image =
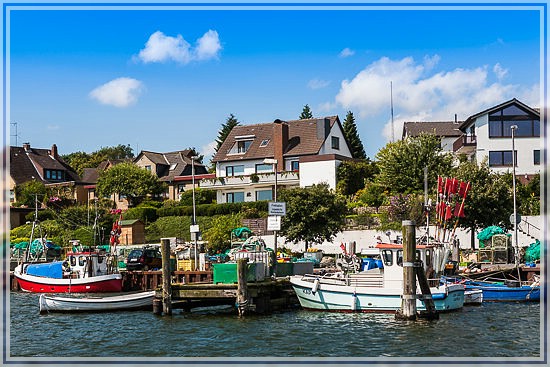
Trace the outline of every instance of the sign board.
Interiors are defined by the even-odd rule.
[[[281,226],[281,216],[268,216],[267,226],[267,230],[270,231],[279,231]]]
[[[190,228],[190,232],[192,233],[196,233],[200,232],[199,227],[199,225],[191,225]]]
[[[268,215],[273,216],[282,216],[286,215],[286,202],[269,202],[268,205]]]

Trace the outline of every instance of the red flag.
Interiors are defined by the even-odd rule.
[[[450,205],[446,205],[445,221],[446,220],[447,220],[451,218],[452,216],[452,210]]]
[[[451,188],[450,192],[454,194],[456,194],[458,190],[459,184],[459,180],[455,178],[453,178],[451,182]]]
[[[460,181],[460,186],[458,191],[458,195],[461,197],[465,197],[464,192],[465,194],[467,184],[466,182]]]
[[[438,176],[437,191],[439,193],[443,193],[443,188],[444,190],[443,183],[443,178],[440,176]]]
[[[340,247],[345,255],[346,254],[347,254],[346,248],[344,244],[342,242],[340,246]]]
[[[459,217],[465,217],[464,211],[464,207],[463,203],[459,204],[458,202],[455,206],[453,215],[458,218]]]

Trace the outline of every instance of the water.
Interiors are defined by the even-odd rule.
[[[55,314],[39,315],[37,294],[10,292],[11,322],[9,356],[14,357],[185,357],[401,357],[467,357],[472,358],[495,357],[540,357],[540,304],[500,303],[487,303],[480,306],[465,307],[462,311],[440,315],[440,320],[433,322],[397,322],[391,314],[360,314],[317,312],[298,310],[263,316],[248,316],[240,318],[230,313],[193,312],[188,314],[176,309],[172,317],[153,315],[151,311],[120,312],[95,314]]]

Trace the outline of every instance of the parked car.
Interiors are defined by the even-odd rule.
[[[136,249],[132,250],[129,254],[126,262],[126,266],[127,270],[147,270],[160,269],[162,266],[162,255],[158,249],[150,248],[144,248],[142,249]]]

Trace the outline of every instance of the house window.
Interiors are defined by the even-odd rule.
[[[268,172],[272,172],[273,170],[273,165],[269,164],[256,164],[256,173]]]
[[[540,165],[540,150],[535,150],[533,151],[534,155],[534,165]]]
[[[45,177],[47,180],[56,181],[62,181],[64,178],[64,171],[58,170],[52,170],[49,169],[45,170]]]
[[[229,192],[231,193],[227,193],[226,198],[227,196],[227,203],[231,203],[244,202],[244,192]]]
[[[511,167],[513,162],[512,151],[489,151],[489,167],[504,167],[509,166]],[[516,167],[517,165],[517,151],[515,151],[515,158],[514,156]]]
[[[243,154],[247,152],[251,145],[253,141],[254,140],[238,140],[233,146],[228,153],[229,154]]]
[[[179,184],[178,187],[178,192],[181,193],[185,191],[185,185],[183,184]]]
[[[489,137],[494,138],[507,137],[511,137],[512,133],[511,127],[515,125],[518,126],[514,134],[517,137],[540,137],[540,119],[535,115],[527,113],[516,106],[510,106],[505,109],[493,112],[489,116]]]
[[[14,190],[10,190],[10,201],[11,203],[15,201],[15,194]]]
[[[265,147],[269,144],[270,140],[269,139],[265,139],[260,143],[259,147]]]
[[[256,191],[256,201],[272,200],[273,198],[273,194],[272,190],[258,190],[260,191]]]
[[[119,202],[121,202],[128,197],[124,194],[119,194]]]
[[[228,177],[242,175],[244,174],[244,165],[239,165],[235,166],[227,166],[226,169],[226,176]]]
[[[299,171],[299,161],[291,161],[291,171]]]
[[[146,168],[144,169],[150,172],[151,172],[151,165],[147,165],[143,168]]]
[[[332,136],[331,139],[331,143],[332,149],[339,150],[339,138],[337,137]]]

